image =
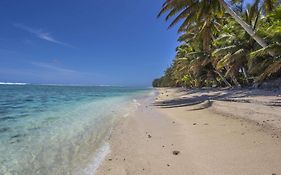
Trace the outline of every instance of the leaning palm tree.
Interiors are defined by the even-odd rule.
[[[188,30],[191,26],[199,22],[201,22],[207,19],[211,19],[215,14],[220,13],[218,14],[224,13],[224,9],[228,13],[234,18],[237,23],[239,23],[244,30],[261,46],[264,48],[268,46],[265,40],[256,34],[249,24],[246,23],[228,4],[223,0],[200,0],[202,1],[194,0],[166,0],[161,10],[158,15],[158,17],[165,13],[165,12],[169,12],[167,16],[166,15],[166,20],[170,19],[171,17],[176,16],[169,26],[169,28],[173,26],[182,20],[183,22],[179,28],[179,32],[183,32]],[[272,56],[276,55],[272,52],[269,53]]]
[[[243,30],[241,28],[233,19],[230,18],[225,21],[227,22],[222,29],[219,36],[213,43],[216,48],[212,54],[213,61],[217,70],[218,71],[223,70],[227,70],[224,77],[230,77],[236,86],[239,85],[239,79],[244,81],[249,85],[249,79],[247,66],[248,62],[248,54],[256,49],[253,39]],[[255,31],[257,31],[260,17],[260,13],[259,0],[256,0],[253,5],[249,5],[245,11],[242,15],[245,20],[251,27]],[[239,78],[242,74],[244,78]]]
[[[257,76],[255,80],[256,85],[258,85],[266,79],[278,74],[279,76],[281,72],[281,6],[279,6],[275,8],[262,19],[261,20],[259,27],[259,33],[265,36],[266,36],[267,40],[269,40],[271,44],[264,48],[259,49],[254,51],[250,53],[250,62],[249,66],[251,71],[254,72],[258,72]],[[269,51],[271,51],[275,53],[275,57],[274,58],[270,60],[266,59],[268,56]]]

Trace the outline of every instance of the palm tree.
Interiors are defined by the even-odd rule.
[[[217,70],[227,70],[224,77],[230,77],[236,86],[239,85],[239,79],[244,81],[249,85],[249,77],[247,71],[248,57],[249,53],[255,50],[255,45],[254,41],[245,31],[241,29],[241,27],[230,18],[225,22],[227,22],[222,29],[218,38],[213,42],[216,48],[212,54],[215,66]],[[259,0],[256,0],[252,6],[248,5],[247,9],[245,11],[242,15],[245,20],[251,27],[255,31],[257,30],[258,22],[260,17]]]
[[[264,48],[268,46],[265,40],[256,34],[249,24],[246,23],[228,4],[223,0],[200,0],[202,1],[194,0],[168,0],[164,3],[160,13],[159,11],[158,17],[165,13],[165,12],[169,11],[168,15],[166,16],[166,20],[170,19],[171,17],[176,16],[176,17],[169,26],[169,28],[173,26],[180,21],[183,20],[183,22],[179,28],[179,32],[187,31],[191,26],[199,22],[201,22],[207,19],[212,19],[215,14],[221,14],[224,12],[223,9],[232,16],[235,20],[258,44]],[[273,56],[275,55],[274,52],[270,51],[270,55]],[[269,4],[270,0],[265,0],[266,4]]]

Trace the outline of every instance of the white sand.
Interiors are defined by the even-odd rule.
[[[143,99],[139,101],[140,105],[138,109],[135,113],[120,121],[113,131],[110,142],[111,152],[106,158],[98,170],[97,175],[133,175],[137,174],[156,175],[186,175],[193,174],[198,175],[202,174],[221,175],[266,175],[281,174],[281,144],[280,129],[281,113],[278,101],[280,97],[277,93],[261,91],[233,91],[225,90],[209,91],[207,90],[189,91],[178,89],[159,89],[159,94],[153,106],[151,99]],[[179,155],[174,155],[172,151],[179,151]]]

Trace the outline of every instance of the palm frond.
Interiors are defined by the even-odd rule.
[[[232,53],[237,50],[237,46],[235,45],[230,45],[232,46],[228,46],[217,49],[212,53],[212,56],[218,57],[219,56],[225,55],[229,53]]]
[[[267,47],[260,49],[251,53],[250,52],[250,56],[251,58],[256,57],[269,55],[269,52],[273,52],[278,55],[281,55],[281,44],[277,43],[269,45]]]
[[[185,19],[185,20],[181,25],[178,30],[179,34],[181,32],[183,32],[187,31],[188,27],[192,25],[191,21],[195,18],[194,14],[190,13]],[[169,29],[170,28],[176,23],[172,23],[169,25]]]
[[[229,59],[231,55],[230,53],[226,55],[217,63],[216,68],[218,70],[220,70],[226,66]]]
[[[181,41],[185,41],[192,40],[195,36],[195,34],[193,33],[186,33],[188,32],[185,33],[178,38],[178,41],[183,42]]]
[[[188,17],[190,13],[189,9],[188,8],[184,10],[169,24],[168,28],[171,28],[180,21],[180,20]],[[169,18],[167,18],[168,16],[166,18],[167,21]]]
[[[190,52],[185,56],[190,57],[205,57],[205,52]]]
[[[277,61],[267,67],[264,71],[256,80],[256,82],[260,82],[263,81],[275,73],[277,73],[281,71],[281,60]]]

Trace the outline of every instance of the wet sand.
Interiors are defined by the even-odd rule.
[[[278,92],[254,90],[250,91],[240,90],[195,90],[173,89],[158,89],[158,96],[153,99],[149,98],[139,99],[140,105],[136,112],[119,121],[113,130],[109,141],[111,149],[111,153],[109,153],[98,170],[97,175],[133,175],[137,174],[154,175],[187,175],[191,174],[200,175],[233,175],[260,175],[275,175],[281,174],[281,136],[280,132],[281,124],[281,110],[279,106],[280,97]]]

